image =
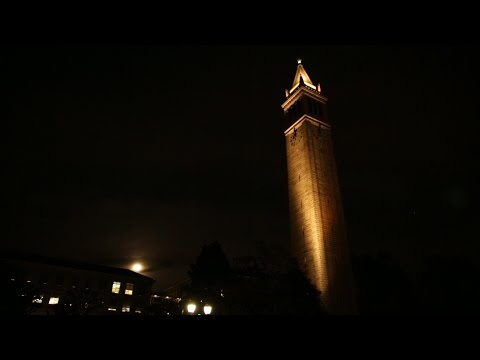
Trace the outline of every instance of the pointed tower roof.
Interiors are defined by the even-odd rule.
[[[301,83],[313,89],[316,89],[309,77],[302,64],[302,60],[298,58],[297,62],[298,64],[297,69],[293,83],[292,87],[289,92],[292,93]]]
[[[286,89],[285,90],[286,101],[282,104],[282,108],[286,111],[300,98],[304,96],[310,97],[324,104],[329,100],[321,93],[321,89],[320,84],[314,86],[310,78],[304,68],[302,64],[302,60],[298,58],[297,63],[298,63],[296,72],[292,87],[290,90]]]

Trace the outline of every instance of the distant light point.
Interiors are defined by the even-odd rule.
[[[300,64],[301,64],[302,60],[303,59],[297,59],[297,63]]]
[[[132,270],[136,272],[140,272],[143,268],[143,266],[139,263],[137,263],[132,266]]]

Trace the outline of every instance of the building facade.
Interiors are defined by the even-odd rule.
[[[332,141],[331,124],[327,116],[327,99],[321,92],[320,85],[314,86],[299,59],[297,69],[291,89],[285,90],[286,100],[282,105],[287,123],[285,132],[288,181],[291,239],[292,251],[301,269],[321,293],[322,303],[331,314],[356,314],[356,309],[354,296],[350,254],[346,237],[344,216]]]
[[[155,280],[127,269],[106,266],[23,254],[0,254],[0,270],[2,289],[5,291],[1,294],[2,314],[15,313],[8,307],[16,306],[25,299],[24,308],[18,310],[26,314],[39,315],[57,314],[74,315],[141,314],[150,304],[151,288]]]

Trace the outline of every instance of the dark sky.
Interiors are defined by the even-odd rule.
[[[329,100],[328,107],[351,247],[354,254],[388,252],[403,265],[415,266],[426,257],[435,254],[464,255],[479,261],[478,201],[479,163],[476,150],[479,126],[480,48],[448,45],[347,46],[220,46],[208,46],[65,46],[7,46],[2,49],[2,85],[6,110],[3,161],[3,207],[6,214],[2,247],[125,267],[138,260],[147,266],[146,274],[155,278],[160,288],[186,277],[188,268],[205,242],[219,240],[229,257],[254,254],[256,241],[288,243],[289,236],[283,111],[284,89],[291,87],[299,57],[315,85],[318,81]]]

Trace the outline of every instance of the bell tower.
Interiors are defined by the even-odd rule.
[[[321,92],[320,84],[314,86],[299,58],[293,84],[290,90],[285,90],[286,99],[282,106],[287,122],[285,131],[288,181],[291,240],[292,252],[300,268],[320,291],[322,301],[327,311],[332,314],[355,314],[356,310],[353,287],[350,253],[346,237],[344,217],[332,141],[331,124],[327,116],[327,99]]]

